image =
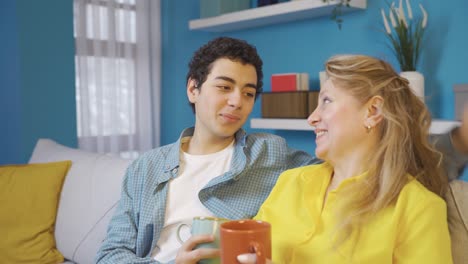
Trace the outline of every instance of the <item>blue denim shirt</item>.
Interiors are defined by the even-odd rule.
[[[180,141],[182,137],[192,136],[194,129],[190,128],[184,131],[177,142],[153,150],[146,153],[131,164],[128,169],[122,187],[121,199],[108,228],[107,236],[96,258],[96,262],[103,263],[159,263],[151,258],[151,253],[157,242],[163,229],[168,188],[168,181],[178,176]],[[231,167],[230,171],[211,180],[198,194],[201,203],[217,216],[232,219],[252,218],[256,213],[273,188],[280,173],[288,169],[320,162],[305,152],[288,148],[284,138],[270,134],[246,134],[242,129],[235,134],[236,139]]]

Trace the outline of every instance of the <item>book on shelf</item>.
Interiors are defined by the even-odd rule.
[[[309,91],[309,78],[308,73],[284,73],[280,74],[271,74],[271,92],[281,92],[302,91]]]

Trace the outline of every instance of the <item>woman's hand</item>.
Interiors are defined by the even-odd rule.
[[[244,254],[237,256],[237,259],[239,263],[244,264],[256,264],[256,254],[252,253],[250,254]],[[266,264],[272,264],[274,263],[267,259],[266,262]]]
[[[212,242],[214,241],[214,237],[211,235],[195,235],[189,239],[182,245],[177,254],[175,261],[176,264],[195,264],[202,259],[220,257],[220,250],[211,248],[201,248],[193,249],[201,243]]]
[[[468,104],[465,104],[464,109],[464,113],[463,111],[461,122],[461,126],[452,131],[452,142],[454,146],[459,152],[464,154],[468,154]]]

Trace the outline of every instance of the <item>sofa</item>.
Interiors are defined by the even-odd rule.
[[[63,146],[49,139],[39,139],[28,163],[40,163],[64,160],[71,160],[72,164],[65,178],[60,195],[55,227],[55,237],[57,250],[65,257],[67,263],[81,263],[85,264],[92,263],[102,241],[105,237],[107,227],[120,197],[121,184],[127,167],[132,161],[103,154],[92,153]]]
[[[54,235],[57,249],[65,257],[65,263],[71,263],[88,264],[92,263],[102,241],[105,237],[107,226],[114,212],[120,196],[121,184],[127,167],[132,161],[107,155],[88,152],[63,146],[49,139],[39,139],[29,160],[30,164],[69,160],[71,161],[71,166],[66,173],[61,190],[56,217]],[[446,198],[447,202],[449,227],[451,233],[454,264],[468,263],[468,182],[456,181],[451,182]]]
[[[445,199],[447,203],[447,207],[448,221],[451,238],[452,253],[454,264],[468,264],[468,182],[457,180],[450,181],[450,184]]]

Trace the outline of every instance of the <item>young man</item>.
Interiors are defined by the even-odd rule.
[[[98,263],[164,263],[174,259],[181,245],[176,236],[176,228],[183,223],[191,223],[193,216],[214,216],[232,219],[252,218],[273,187],[279,174],[286,169],[312,163],[314,159],[304,152],[289,149],[284,139],[270,134],[257,134],[247,135],[241,128],[251,112],[256,99],[262,91],[262,62],[255,48],[244,41],[224,37],[212,40],[195,53],[190,63],[187,78],[187,95],[195,114],[195,127],[184,130],[178,142],[158,148],[143,155],[129,167],[123,183],[121,199],[115,215],[110,224],[107,237],[97,257]],[[206,257],[218,254],[218,252],[211,252],[199,256]],[[203,237],[199,242],[205,241],[210,238]]]
[[[197,244],[213,240],[211,236],[194,236],[181,245],[177,238],[177,227],[184,223],[191,223],[194,216],[213,216],[234,219],[250,218],[254,216],[274,185],[280,173],[287,169],[319,162],[304,152],[290,149],[283,138],[269,134],[247,134],[241,128],[251,112],[256,99],[262,91],[262,62],[255,48],[244,41],[225,37],[221,37],[211,41],[196,51],[190,63],[187,78],[187,95],[195,114],[195,126],[183,131],[177,142],[155,149],[143,155],[129,167],[123,183],[121,200],[108,229],[108,233],[95,261],[99,263],[161,263],[172,262],[177,257],[176,263],[195,263],[201,259],[219,256],[219,250],[211,249],[193,249]]]

